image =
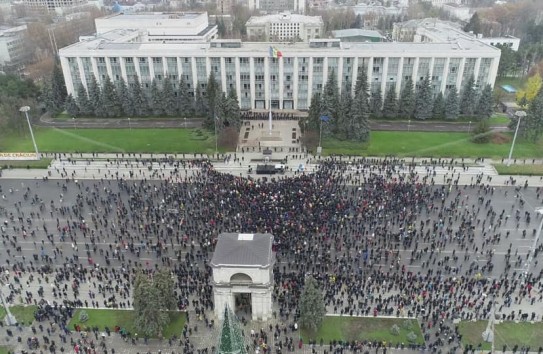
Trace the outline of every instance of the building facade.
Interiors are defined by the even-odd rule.
[[[250,10],[259,10],[268,13],[280,12],[289,11],[294,13],[305,14],[306,0],[247,0],[247,5]]]
[[[0,71],[13,72],[19,71],[30,57],[30,51],[25,45],[25,38],[27,34],[27,25],[20,25],[22,26],[8,27],[0,26]]]
[[[324,24],[321,16],[306,16],[287,12],[273,15],[259,16],[253,16],[246,22],[247,34],[249,40],[280,41],[308,41],[322,36],[323,32]]]
[[[138,39],[138,31],[120,30],[110,32],[105,36],[77,43],[59,50],[59,54],[68,92],[76,96],[79,85],[87,86],[93,75],[101,83],[109,76],[116,83],[122,78],[131,85],[136,75],[145,87],[149,87],[153,79],[161,80],[168,76],[174,83],[183,78],[192,94],[198,85],[204,93],[209,75],[213,73],[223,91],[236,90],[241,109],[268,109],[270,104],[273,109],[289,109],[308,110],[313,93],[322,91],[329,74],[337,75],[339,89],[353,90],[359,70],[366,71],[372,92],[380,89],[384,93],[392,85],[399,93],[406,79],[411,77],[415,83],[430,75],[434,94],[454,88],[460,89],[464,80],[473,75],[480,87],[486,84],[494,85],[500,58],[500,50],[474,39],[463,39],[446,43],[407,43],[393,42],[371,43],[342,43],[337,39],[312,40],[308,43],[274,44],[282,53],[282,58],[269,58],[269,43],[243,43],[239,40],[222,40],[203,43],[166,43],[148,42]]]

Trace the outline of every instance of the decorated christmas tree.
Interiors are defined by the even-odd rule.
[[[224,314],[224,318],[218,344],[218,354],[247,354],[245,346],[245,342],[241,331],[239,322],[236,316],[232,313],[231,309],[227,306],[225,306]]]

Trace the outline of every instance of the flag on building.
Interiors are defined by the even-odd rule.
[[[272,47],[270,46],[269,50],[270,54],[270,57],[275,58],[281,58],[282,56],[282,52],[277,49],[278,48]]]

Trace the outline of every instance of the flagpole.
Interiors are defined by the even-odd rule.
[[[273,54],[272,56],[269,60],[269,64],[268,68],[269,74],[269,134],[271,137],[272,133],[272,111],[271,104],[272,100],[271,98],[272,94],[271,71],[271,63],[273,59]]]

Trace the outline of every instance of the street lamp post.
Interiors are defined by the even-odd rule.
[[[24,112],[29,128],[35,151],[37,159],[40,159],[40,157],[38,149],[34,136],[30,121],[28,114],[28,112],[30,109],[30,107],[28,106],[24,106],[20,108],[20,112]]]
[[[515,114],[518,118],[517,124],[514,135],[507,162],[507,166],[510,166],[511,164],[511,160],[514,147],[518,132],[520,124],[521,119],[526,116],[526,112],[524,111],[519,111],[515,112]]]
[[[215,153],[218,157],[218,147],[217,130],[217,125],[218,117],[215,116],[214,120],[215,140]]]
[[[410,132],[410,120],[408,120],[408,132]]]
[[[76,127],[75,117],[72,117],[72,121],[73,123],[74,129],[78,129]]]
[[[6,312],[5,321],[8,326],[12,326],[17,324],[17,321],[15,317],[11,312],[5,301],[5,299],[1,287],[0,290],[0,300]],[[7,281],[7,276],[9,275],[9,271],[6,271],[6,274],[0,278],[0,286],[6,285],[5,281]],[[6,278],[3,277],[5,276]]]
[[[17,321],[15,317],[10,311],[10,310],[5,301],[5,299],[2,291],[0,288],[0,299],[3,305],[6,312],[6,314],[5,321],[8,326],[12,326],[17,324]]]
[[[472,133],[471,132],[471,123],[473,122],[469,121],[468,130],[468,134]]]
[[[186,129],[187,128],[187,124],[186,117],[184,117],[184,128]]]
[[[129,116],[127,119],[128,120],[129,130],[131,130],[131,120]]]

